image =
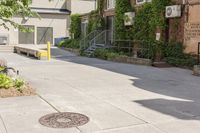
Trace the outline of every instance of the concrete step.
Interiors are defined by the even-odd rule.
[[[8,45],[0,45],[0,52],[14,52],[14,46]]]

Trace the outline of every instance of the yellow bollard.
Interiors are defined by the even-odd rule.
[[[47,42],[47,56],[49,62],[51,59],[51,43],[49,42]]]

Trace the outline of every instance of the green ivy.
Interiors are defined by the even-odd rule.
[[[115,13],[114,25],[115,33],[115,38],[118,39],[130,39],[132,36],[131,32],[132,27],[130,28],[129,26],[129,28],[124,25],[124,19],[125,15],[123,15],[127,12],[131,12],[134,11],[133,6],[132,8],[131,4],[129,0],[116,0]]]
[[[97,10],[91,11],[90,15],[89,16],[88,30],[86,31],[89,33],[95,30],[103,30],[105,27],[105,23],[103,15],[104,9],[104,4],[105,0],[97,0]]]
[[[171,0],[152,0],[152,2],[146,3],[142,6],[138,8],[136,17],[135,18],[135,23],[133,29],[135,39],[140,40],[155,40],[156,36],[156,34],[155,34],[157,30],[161,30],[161,31],[165,29],[167,25],[166,25],[165,10],[166,6],[169,5]]]
[[[79,39],[81,36],[81,29],[80,31],[81,27],[81,18],[79,14],[73,14],[75,15],[71,15],[71,21],[70,30],[70,34],[71,38],[75,39]]]

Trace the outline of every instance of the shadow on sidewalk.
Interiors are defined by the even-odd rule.
[[[156,111],[181,119],[187,119],[189,120],[194,119],[196,120],[199,115],[200,117],[200,78],[191,75],[191,71],[183,69],[175,68],[166,69],[162,69],[146,66],[134,65],[128,64],[118,63],[92,58],[82,57],[76,56],[72,56],[71,57],[69,53],[67,57],[67,55],[56,57],[55,55],[55,59],[74,63],[84,65],[90,66],[101,69],[107,70],[112,72],[130,76],[134,78],[129,80],[133,81],[133,86],[134,86],[140,89],[159,94],[176,98],[184,99],[179,101],[175,100],[161,99],[151,99],[145,100],[131,101],[138,103],[143,106]],[[56,49],[54,49],[55,54]]]

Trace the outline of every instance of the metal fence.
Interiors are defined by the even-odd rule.
[[[141,58],[145,58],[152,59],[153,57],[153,53],[152,42],[144,41],[128,40],[114,40],[111,47],[115,50],[119,52],[123,52],[128,54],[128,56],[131,56]]]

